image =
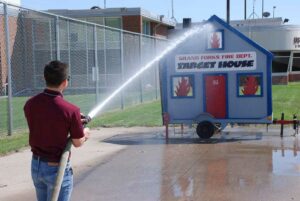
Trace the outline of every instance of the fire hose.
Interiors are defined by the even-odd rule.
[[[69,138],[66,146],[62,154],[59,164],[57,175],[53,191],[51,201],[57,201],[58,199],[62,183],[66,167],[68,162],[71,149],[72,145],[72,140],[73,139]],[[84,128],[91,120],[92,119],[88,116],[85,116],[81,115],[81,118],[84,119],[83,124]]]

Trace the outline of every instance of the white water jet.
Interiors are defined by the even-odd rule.
[[[151,67],[157,62],[161,59],[167,54],[174,49],[180,44],[190,37],[198,33],[206,28],[210,29],[207,27],[212,25],[207,24],[203,26],[198,26],[190,29],[184,33],[179,37],[172,41],[172,44],[171,44],[157,56],[151,61],[144,66],[139,70],[124,83],[102,102],[89,112],[88,116],[91,118],[94,118],[109,101],[113,98],[129,84],[136,78],[149,68]]]

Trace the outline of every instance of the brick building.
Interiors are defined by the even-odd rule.
[[[12,89],[14,95],[23,94],[28,90],[40,88],[44,86],[42,67],[51,60],[57,58],[56,43],[57,35],[56,16],[27,10],[20,10],[16,7],[12,6],[8,6],[9,10],[10,48],[10,52],[12,71]],[[98,43],[99,71],[101,80],[105,80],[105,85],[111,85],[116,84],[116,80],[121,72],[120,67],[121,60],[120,33],[118,29],[122,29],[132,32],[139,33],[164,39],[167,38],[168,30],[174,28],[175,23],[167,19],[162,16],[151,13],[140,8],[110,8],[108,9],[70,10],[52,10],[48,12],[68,17],[112,27],[117,29],[112,31],[108,30],[104,33],[106,37],[99,32],[99,36],[98,40],[105,41],[107,47],[103,47],[103,42]],[[86,83],[84,87],[89,87],[94,84],[90,81],[83,81],[88,77],[93,66],[95,66],[93,56],[94,55],[93,44],[92,26],[87,26],[82,23],[74,21],[71,23],[67,23],[68,19],[60,18],[59,24],[60,46],[60,59],[72,65],[72,82],[71,87],[80,87]],[[7,68],[5,48],[5,36],[4,15],[3,6],[0,7],[0,96],[7,94]],[[124,37],[124,66],[131,66],[138,65],[137,61],[133,55],[138,55],[139,36],[128,32]],[[150,50],[147,46],[153,43],[143,36],[142,48]],[[143,51],[143,60],[147,55],[147,51]],[[109,77],[102,78],[107,73]],[[130,69],[127,69],[126,73],[130,73]],[[101,26],[97,28],[101,31]],[[105,54],[107,59],[103,59]],[[86,69],[81,67],[86,65]]]
[[[95,23],[121,29],[132,32],[140,33],[157,37],[167,38],[168,34],[168,30],[174,28],[176,24],[175,22],[167,18],[162,15],[157,15],[150,12],[141,8],[110,8],[102,9],[98,7],[92,7],[91,9],[73,10],[61,9],[63,10],[48,10],[47,12],[53,13],[59,15],[78,19]]]
[[[7,69],[6,54],[5,27],[5,21],[3,8],[4,7],[0,6],[0,76],[0,96],[6,94],[7,92]],[[11,42],[10,45],[10,55],[11,57],[13,52],[14,46],[14,41],[15,41],[18,29],[18,15],[15,11],[10,9],[8,12],[8,21],[10,29],[10,32],[9,37]]]

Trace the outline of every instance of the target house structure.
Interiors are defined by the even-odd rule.
[[[212,26],[203,26],[205,30],[191,37],[173,51],[161,62],[160,69],[160,73],[162,97],[162,106],[164,125],[173,124],[197,124],[197,133],[200,138],[210,138],[218,128],[223,128],[229,123],[272,123],[272,77],[271,73],[273,57],[271,53],[238,31],[216,16],[212,16],[206,23]]]

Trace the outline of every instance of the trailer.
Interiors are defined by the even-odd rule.
[[[272,112],[272,62],[273,54],[250,39],[218,17],[214,15],[203,25],[204,30],[189,38],[170,53],[160,62],[160,75],[161,97],[163,122],[167,129],[169,124],[181,124],[196,125],[196,131],[200,138],[207,139],[211,137],[218,129],[223,129],[229,124],[239,123],[244,124],[271,124],[273,119]]]

